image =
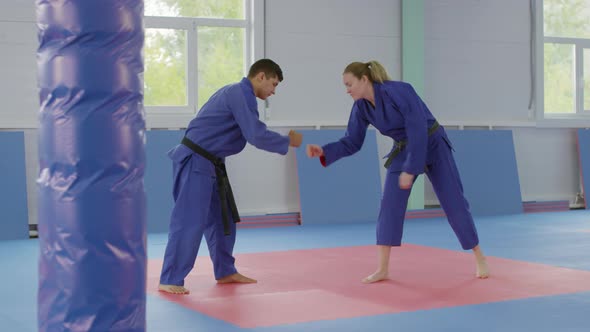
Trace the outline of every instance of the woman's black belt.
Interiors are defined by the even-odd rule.
[[[219,158],[210,153],[186,137],[183,137],[181,143],[189,148],[194,152],[212,162],[215,167],[216,177],[217,184],[222,213],[222,217],[225,235],[230,235],[231,231],[228,208],[229,207],[234,223],[240,222],[240,218],[227,173],[225,165],[221,158]]]
[[[394,144],[395,149],[391,152],[387,160],[384,165],[385,168],[389,168],[394,158],[404,149],[408,142],[407,140],[402,140],[400,141],[396,141]],[[440,127],[439,123],[435,120],[435,121],[429,129],[428,132],[428,136],[429,136],[436,132],[436,130]]]

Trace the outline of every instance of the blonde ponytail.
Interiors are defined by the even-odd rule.
[[[370,81],[373,82],[382,83],[386,80],[391,80],[386,70],[378,61],[373,60],[366,63],[358,62],[353,62],[348,65],[345,69],[343,73],[349,73],[353,74],[356,78],[360,79],[364,76],[367,76]]]

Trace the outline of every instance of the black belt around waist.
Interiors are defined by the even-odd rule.
[[[228,208],[229,206],[234,223],[240,222],[240,219],[237,207],[229,181],[225,165],[221,158],[219,158],[210,153],[186,137],[183,137],[181,143],[189,148],[194,152],[209,160],[215,167],[216,176],[218,191],[221,207],[224,230],[224,235],[230,235],[231,231],[229,217]]]
[[[396,141],[395,144],[395,148],[390,154],[384,165],[385,168],[389,168],[393,160],[404,148],[407,144],[408,143],[407,139],[402,141]],[[439,124],[436,120],[429,129],[428,132],[428,136],[431,136],[440,126]]]

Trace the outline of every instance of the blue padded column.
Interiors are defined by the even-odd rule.
[[[40,47],[37,54],[40,101],[39,155],[40,171],[38,181],[40,250],[38,304],[38,331],[146,331],[146,213],[143,181],[145,162],[145,125],[143,109],[143,63],[141,53],[144,37],[142,0],[36,0]]]

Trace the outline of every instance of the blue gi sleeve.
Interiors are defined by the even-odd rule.
[[[339,141],[327,144],[322,147],[324,155],[321,159],[322,166],[326,167],[343,157],[349,156],[359,151],[363,145],[369,123],[357,105],[357,102],[353,106],[349,119],[346,133]]]
[[[267,151],[285,155],[288,151],[290,141],[288,136],[283,136],[275,132],[268,130],[266,125],[260,120],[258,110],[249,106],[241,89],[236,89],[233,94],[232,98],[229,98],[228,105],[247,142],[260,149]]]
[[[425,111],[423,109],[422,103],[420,98],[410,84],[403,84],[395,99],[397,105],[404,118],[406,134],[408,138],[408,143],[406,147],[407,151],[407,157],[402,167],[402,171],[415,175],[423,174],[426,161],[428,137],[428,124]]]

